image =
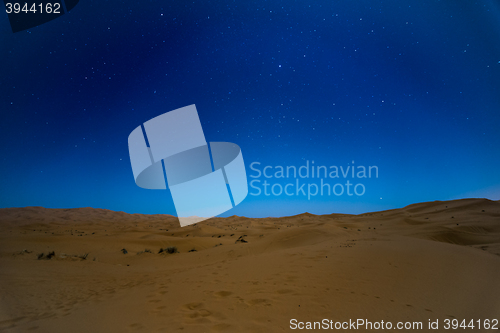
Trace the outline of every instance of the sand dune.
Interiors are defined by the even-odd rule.
[[[88,208],[68,209],[47,209],[38,207],[0,209],[0,330],[7,332],[270,332],[290,331],[290,320],[317,321],[327,318],[336,321],[347,321],[361,318],[373,321],[422,321],[426,329],[428,320],[463,319],[500,319],[500,202],[483,199],[466,199],[451,201],[414,204],[400,209],[356,215],[335,214],[318,216],[307,213],[291,217],[261,219],[240,217],[214,218],[180,229],[176,218],[168,215],[143,215]],[[169,253],[169,248],[177,247],[178,253]]]

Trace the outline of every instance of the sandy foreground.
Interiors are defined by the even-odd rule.
[[[37,207],[0,209],[0,332],[291,332],[290,321],[312,322],[327,319],[336,322],[363,319],[374,322],[422,322],[425,332],[429,321],[439,320],[439,329],[432,332],[455,331],[443,329],[445,319],[475,321],[475,328],[457,329],[470,332],[498,332],[478,328],[477,320],[500,319],[500,202],[483,199],[466,199],[453,201],[414,204],[401,209],[358,215],[321,215],[303,214],[291,217],[254,219],[241,217],[215,218],[180,229],[176,218],[166,215],[143,215],[88,208],[70,209],[48,209]],[[179,253],[157,252],[171,246],[177,247]]]

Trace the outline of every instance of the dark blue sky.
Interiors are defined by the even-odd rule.
[[[165,112],[191,104],[196,104],[207,141],[228,141],[240,145],[249,176],[255,174],[249,167],[254,160],[264,165],[300,166],[313,159],[318,166],[378,165],[379,178],[362,180],[367,192],[362,196],[273,196],[248,196],[240,205],[223,215],[277,216],[301,213],[356,213],[404,206],[410,203],[475,196],[500,200],[500,4],[493,1],[234,1],[81,1],[69,14],[27,31],[12,34],[6,14],[0,16],[0,141],[1,171],[0,206],[91,207],[138,213],[175,213],[169,192],[140,189],[135,185],[128,155],[127,137],[140,124]],[[294,180],[270,179],[270,183],[285,184]],[[329,179],[330,184],[345,183],[345,179]]]

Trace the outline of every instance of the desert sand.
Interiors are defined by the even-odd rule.
[[[420,203],[393,210],[356,215],[333,214],[320,216],[309,214],[278,218],[248,218],[242,217],[214,218],[181,229],[175,217],[164,215],[144,215],[89,208],[67,209],[47,209],[38,207],[0,209],[0,332],[289,332],[291,319],[304,322],[328,319],[342,322],[360,318],[377,322],[422,321],[426,332],[428,320],[439,320],[441,327],[444,319],[500,319],[500,202],[483,199],[464,199],[453,201]],[[178,254],[159,250],[176,246]],[[471,332],[492,331],[475,328]]]

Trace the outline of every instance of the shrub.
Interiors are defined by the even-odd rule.
[[[167,248],[166,251],[167,252],[170,254],[178,253],[178,251],[177,247],[173,246],[171,246]]]
[[[40,260],[49,260],[53,257],[55,256],[55,252],[53,251],[51,252],[50,252],[46,255],[43,254],[45,253],[41,253],[37,255],[37,259]]]

